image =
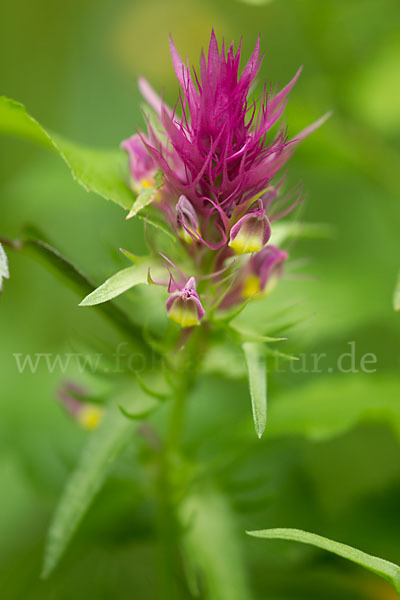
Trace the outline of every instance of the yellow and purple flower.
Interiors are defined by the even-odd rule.
[[[183,328],[197,326],[205,315],[205,313],[199,297],[196,291],[196,283],[194,277],[191,277],[182,288],[178,288],[171,293],[166,303],[166,307],[169,317]]]
[[[245,254],[259,252],[269,240],[271,233],[271,227],[265,211],[261,204],[260,208],[248,212],[231,228],[229,246],[238,254]]]
[[[104,408],[87,400],[87,392],[80,385],[70,381],[65,381],[58,391],[58,396],[60,401],[69,415],[84,428],[92,430],[100,426],[103,419],[104,413]]]

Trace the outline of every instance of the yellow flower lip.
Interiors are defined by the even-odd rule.
[[[168,316],[177,324],[184,328],[191,327],[199,325],[200,321],[204,317],[205,313],[198,295],[196,291],[196,285],[195,278],[191,277],[187,282],[185,286],[180,289],[176,289],[167,300],[166,305]]]
[[[235,238],[229,244],[236,254],[244,254],[257,252],[261,250],[263,246],[262,241],[258,235],[248,235],[244,232],[239,232]]]
[[[91,430],[98,428],[102,421],[104,412],[103,408],[94,404],[84,404],[77,415],[77,420],[82,427]]]
[[[260,207],[258,210],[246,214],[231,228],[229,246],[234,250],[236,254],[246,254],[258,252],[263,248],[268,241],[271,233],[270,224],[264,209]]]
[[[243,299],[247,299],[257,294],[261,291],[259,278],[255,275],[249,275],[246,279],[243,288],[242,293]]]
[[[198,326],[200,322],[198,317],[196,308],[193,302],[183,300],[180,302],[177,300],[170,311],[169,316],[172,320],[183,328]]]

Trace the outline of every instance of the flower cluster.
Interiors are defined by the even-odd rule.
[[[255,294],[265,293],[282,270],[287,253],[268,243],[271,235],[271,222],[287,214],[300,199],[288,203],[288,198],[278,198],[284,177],[276,177],[291,155],[297,143],[322,123],[322,119],[303,131],[294,139],[288,139],[284,129],[272,130],[283,113],[288,95],[302,70],[280,91],[273,95],[265,84],[260,100],[249,100],[262,61],[259,38],[247,65],[239,72],[241,47],[234,51],[233,43],[226,52],[224,44],[220,50],[213,31],[207,57],[201,53],[199,73],[191,72],[190,65],[183,62],[171,40],[171,53],[175,72],[181,88],[178,102],[172,111],[144,79],[139,80],[141,92],[157,118],[148,120],[148,134],[140,133],[123,142],[122,146],[129,154],[133,187],[137,192],[153,185],[156,172],[162,171],[163,184],[157,195],[157,206],[193,261],[193,273],[179,284],[169,282],[167,308],[170,317],[184,327],[198,324],[205,314],[200,298],[196,291],[196,277],[229,280],[225,273],[227,262],[237,255],[250,255],[237,260],[233,275],[225,288],[219,306],[225,308],[241,302]],[[203,272],[212,264],[215,271]],[[210,252],[215,259],[209,260]]]

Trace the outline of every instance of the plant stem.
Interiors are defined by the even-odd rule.
[[[161,544],[160,598],[167,600],[174,599],[179,597],[177,585],[179,565],[178,525],[176,521],[176,488],[179,483],[179,448],[184,422],[184,418],[187,396],[195,381],[198,349],[201,332],[200,326],[197,330],[191,331],[181,352],[179,368],[179,377],[176,383],[172,409],[163,450],[160,457],[159,474],[157,485],[157,492],[159,508],[159,529]]]
[[[166,445],[167,452],[172,453],[179,450],[180,440],[184,422],[184,415],[187,395],[195,383],[197,375],[197,367],[199,359],[199,344],[203,328],[199,327],[190,332],[182,353],[179,368],[179,372],[180,376],[175,389],[174,403],[171,414],[167,436]]]

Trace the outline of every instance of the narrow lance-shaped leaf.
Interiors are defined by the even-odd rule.
[[[47,577],[57,564],[78,525],[96,494],[104,482],[110,469],[113,459],[123,446],[129,434],[133,433],[132,424],[126,419],[113,407],[105,416],[103,422],[98,431],[94,432],[90,438],[79,463],[69,480],[57,507],[51,523],[47,538],[42,576]]]
[[[112,201],[126,209],[130,209],[134,199],[134,194],[126,184],[124,175],[127,163],[125,153],[121,150],[110,151],[92,148],[73,143],[58,135],[51,133],[43,128],[34,118],[29,115],[23,105],[6,97],[0,97],[0,133],[18,136],[29,140],[56,151],[68,166],[74,178],[88,191],[93,191],[104,198]]]
[[[0,245],[0,291],[2,290],[3,286],[3,279],[5,278],[9,278],[9,273],[8,262],[6,254],[1,244]]]
[[[129,219],[137,215],[141,211],[158,198],[158,190],[162,187],[163,181],[163,175],[161,170],[158,170],[154,178],[154,185],[146,187],[142,186],[134,203],[131,209],[126,218]]]
[[[400,311],[400,272],[399,272],[396,286],[393,299],[394,310],[396,311]]]
[[[59,561],[73,535],[95,496],[108,476],[112,463],[127,441],[134,433],[136,424],[123,416],[117,406],[113,404],[106,412],[101,426],[91,434],[86,447],[77,466],[70,477],[65,488],[54,515],[48,532],[42,576],[47,577],[53,570]],[[149,399],[136,387],[135,396],[128,401],[122,397],[119,401],[123,402],[130,414],[142,415],[157,406],[153,399]]]
[[[140,284],[147,284],[148,266],[142,263],[129,267],[118,272],[107,280],[100,286],[93,291],[82,300],[79,306],[91,306],[100,304],[108,301],[118,296],[129,289]]]
[[[131,209],[126,218],[127,220],[135,216],[150,204],[156,199],[157,190],[153,186],[140,192],[137,198],[133,204]]]
[[[249,385],[251,398],[254,423],[257,435],[260,439],[266,427],[267,411],[267,376],[266,369],[265,350],[262,344],[254,342],[247,342],[242,345],[244,352],[248,369]]]
[[[400,595],[400,566],[383,559],[368,554],[352,547],[315,534],[295,529],[270,529],[255,531],[247,531],[248,535],[261,538],[270,539],[278,539],[295,541],[315,546],[328,551],[358,564],[382,577],[391,583]]]

